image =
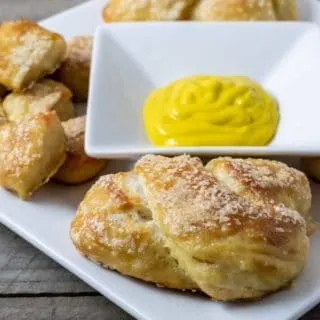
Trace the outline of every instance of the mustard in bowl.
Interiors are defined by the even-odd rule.
[[[246,77],[238,76],[220,76],[198,75],[177,80],[168,85],[153,91],[146,100],[143,111],[144,123],[147,135],[153,144],[159,146],[263,146],[268,144],[276,133],[279,121],[279,112],[276,100],[257,83]]]

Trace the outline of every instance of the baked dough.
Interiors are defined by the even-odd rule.
[[[171,158],[150,155],[142,158],[131,172],[104,176],[91,188],[80,205],[76,215],[72,222],[70,234],[77,249],[88,258],[105,266],[125,274],[172,288],[185,289],[199,289],[215,299],[222,300],[250,299],[258,298],[287,286],[302,271],[307,257],[309,242],[306,232],[305,221],[299,213],[281,204],[256,201],[245,193],[239,194],[232,192],[224,182],[219,182],[209,170],[204,167],[199,159],[186,156]]]
[[[20,198],[25,199],[30,196],[33,192],[46,182],[54,175],[65,159],[65,135],[61,124],[55,112],[48,112],[34,115],[28,115],[17,121],[9,122],[0,127],[0,185],[16,192]]]
[[[159,1],[147,0],[143,1],[119,0],[110,0],[103,10],[103,17],[106,22],[127,21],[178,20],[218,21],[243,20],[297,20],[297,7],[296,0],[169,0]]]
[[[0,127],[3,123],[4,124],[8,121],[4,111],[1,104],[1,100],[0,102]]]
[[[320,158],[318,157],[314,158],[303,158],[301,161],[302,170],[308,174],[311,177],[317,180],[320,180]]]
[[[186,289],[195,289],[196,285],[189,279],[179,267],[177,261],[169,254],[169,250],[165,248],[162,238],[158,232],[152,219],[152,215],[145,200],[143,192],[134,173],[130,172],[101,177],[88,192],[78,209],[76,218],[73,220],[70,233],[73,241],[79,251],[93,261],[111,269],[115,269],[121,273],[171,288]]]
[[[164,0],[158,1],[148,0],[142,1],[120,0],[110,0],[103,10],[103,17],[106,22],[129,21],[147,21],[158,20],[162,21],[169,20],[183,20],[187,19],[191,8],[196,2],[195,0]]]
[[[297,0],[274,0],[273,2],[277,16],[278,20],[297,20],[298,18],[298,13]]]
[[[55,110],[61,121],[67,120],[73,117],[75,112],[74,107],[71,101],[72,93],[68,88],[61,83],[48,79],[43,79],[36,83],[29,89],[23,91],[10,93],[3,101],[3,108],[10,121],[15,120],[29,113],[37,113]]]
[[[83,102],[87,101],[88,96],[89,84],[92,49],[93,41],[93,37],[89,36],[77,36],[72,39],[68,44],[67,56],[63,63],[54,76],[57,80],[63,83],[73,92],[74,96],[74,100],[78,102]]]
[[[229,20],[227,21],[236,20],[261,20],[259,21],[268,20],[296,20],[297,18],[296,0],[222,0],[202,0],[197,2],[194,8],[191,16],[191,20],[209,21],[212,20],[220,21]]]
[[[60,182],[68,184],[78,184],[89,180],[96,176],[106,165],[106,160],[90,158],[90,157],[86,155],[84,148],[85,126],[86,117],[82,116],[62,123],[67,139],[67,157],[64,163],[55,176],[54,179]]]
[[[44,76],[51,73],[57,69],[65,56],[66,50],[66,44],[63,38],[59,34],[53,33],[41,27],[36,22],[25,20],[17,20],[19,21],[5,22],[0,25],[0,83],[9,89],[16,90],[24,89],[30,86]]]
[[[22,92],[12,92],[11,94],[7,95],[3,102],[3,108],[9,120],[15,120],[29,113],[37,113],[55,110],[61,121],[67,120],[73,117],[75,112],[74,107],[71,101],[72,93],[66,86],[61,83],[48,79],[44,79],[36,83],[35,83],[33,87]]]
[[[305,174],[280,162],[260,159],[243,159],[219,158],[213,160],[207,164],[206,168],[215,176],[218,181],[227,185],[232,191],[251,199],[253,202],[261,201],[277,205],[283,204],[287,207],[300,213],[306,221],[307,229],[309,235],[313,234],[316,230],[317,224],[310,215],[311,201],[311,191],[309,182]]]

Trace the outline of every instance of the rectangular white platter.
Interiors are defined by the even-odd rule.
[[[25,202],[18,200],[16,196],[6,190],[0,189],[0,222],[8,227],[34,245],[73,273],[138,319],[148,320],[179,319],[191,320],[195,319],[210,320],[208,319],[239,320],[257,319],[262,320],[283,320],[296,319],[320,302],[320,273],[318,253],[320,246],[320,232],[311,238],[311,247],[309,259],[304,271],[293,287],[270,296],[258,302],[230,304],[214,302],[203,296],[189,294],[162,289],[122,276],[115,272],[106,270],[88,261],[77,253],[72,244],[69,237],[69,225],[79,203],[90,184],[77,187],[67,187],[50,183],[37,192],[30,200]],[[101,16],[101,9],[104,4],[105,0],[95,0],[42,22],[44,26],[63,34],[68,38],[74,35],[87,34],[93,34],[96,26],[102,23]],[[320,221],[320,185],[312,184],[314,198],[313,203],[313,216]],[[131,163],[120,161],[110,161],[106,172],[112,172],[129,168]],[[313,10],[310,11],[316,19],[320,14],[320,9],[315,11],[319,4],[312,2]]]

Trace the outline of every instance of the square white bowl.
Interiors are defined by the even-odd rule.
[[[90,156],[113,158],[131,158],[150,153],[173,155],[183,153],[198,155],[238,154],[245,155],[320,155],[320,81],[320,28],[315,24],[304,22],[287,22],[283,23],[263,22],[231,22],[223,23],[183,22],[155,23],[131,23],[108,24],[99,27],[96,32],[92,65],[86,139],[85,144],[86,151]],[[142,114],[143,104],[148,94],[155,88],[165,85],[178,78],[196,74],[231,75],[244,75],[258,81],[278,99],[281,119],[276,136],[268,146],[260,147],[166,147],[155,147],[149,142],[144,129]]]

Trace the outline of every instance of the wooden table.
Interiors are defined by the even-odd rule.
[[[12,320],[21,319],[35,320],[39,319],[84,320],[113,320],[117,319],[128,320],[133,318],[64,269],[5,227],[0,225],[0,319]],[[83,0],[0,0],[0,21],[24,17],[35,19],[41,19],[85,1]],[[320,319],[320,305],[304,317],[303,320],[311,320]]]

